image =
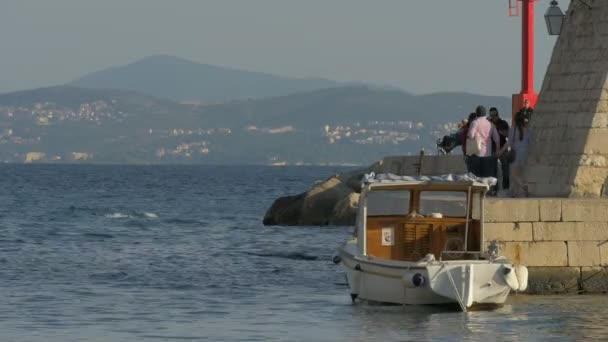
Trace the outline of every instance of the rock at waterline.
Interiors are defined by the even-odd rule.
[[[317,185],[307,192],[305,196],[300,219],[298,224],[305,225],[327,225],[330,221],[336,204],[351,194],[352,190],[347,186],[335,175],[324,182]]]
[[[317,183],[307,192],[294,196],[289,196],[278,198],[267,211],[263,221],[264,225],[353,225],[355,221],[363,178],[366,173],[382,171],[383,162],[379,161],[364,169],[359,169],[344,173],[335,175],[322,182]]]
[[[330,221],[330,225],[354,225],[359,204],[360,193],[353,192],[343,199],[336,204],[333,210]]]
[[[325,181],[315,185],[307,192],[294,196],[281,197],[275,201],[265,214],[263,222],[266,225],[352,225],[355,219],[358,202],[358,195],[355,191],[360,190],[360,181],[363,173],[357,171],[356,173],[332,176]]]
[[[267,211],[264,217],[263,222],[264,225],[298,225],[301,214],[302,207],[306,193],[302,193],[294,196],[287,196],[276,199],[272,205]]]

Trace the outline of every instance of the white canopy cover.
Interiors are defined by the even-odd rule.
[[[477,187],[484,187],[488,188],[497,184],[497,179],[493,177],[488,177],[484,178],[478,177],[471,173],[463,174],[450,174],[435,176],[401,176],[389,173],[376,174],[372,172],[363,176],[363,184],[392,184],[417,185],[439,183],[449,183],[467,185],[471,185]]]

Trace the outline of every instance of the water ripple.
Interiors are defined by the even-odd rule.
[[[123,166],[4,165],[0,170],[2,230],[0,236],[0,293],[0,341],[134,341],[157,340],[258,341],[278,340],[299,341],[406,341],[447,340],[488,341],[600,340],[608,335],[608,319],[605,312],[608,296],[548,297],[514,296],[506,306],[494,311],[462,313],[455,308],[352,305],[344,281],[344,273],[330,261],[335,248],[350,235],[352,229],[339,227],[263,227],[261,218],[276,196],[303,192],[316,180],[325,178],[341,170],[334,168]]]

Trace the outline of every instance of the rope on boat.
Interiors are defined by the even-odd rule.
[[[450,269],[446,269],[447,274],[454,291],[456,295],[456,298],[462,310],[462,311],[466,313],[467,311],[466,305],[465,305],[463,300],[460,295],[455,283],[451,274]]]

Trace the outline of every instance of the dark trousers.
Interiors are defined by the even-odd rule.
[[[503,179],[502,186],[503,184],[503,189],[509,189],[510,185],[510,180],[509,175],[510,169],[508,161],[506,159],[501,158],[501,164]]]
[[[464,156],[466,168],[468,173],[473,173],[472,158],[472,156],[468,156],[466,155]]]
[[[470,171],[474,174],[479,177],[497,177],[497,158],[493,156],[487,157],[479,157],[475,155],[470,157]]]

